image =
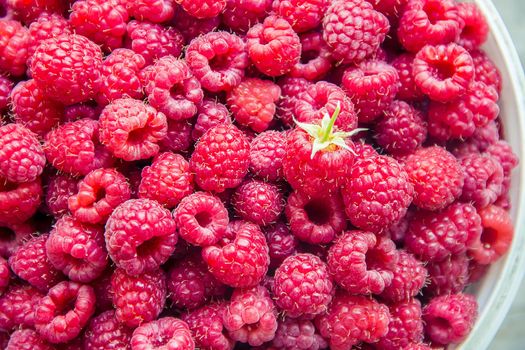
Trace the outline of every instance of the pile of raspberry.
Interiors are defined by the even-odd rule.
[[[429,350],[463,342],[474,327],[478,312],[476,298],[464,291],[509,251],[514,232],[510,214],[510,181],[519,160],[503,137],[498,102],[502,87],[500,72],[482,48],[489,32],[486,20],[476,4],[442,0],[80,0],[9,0],[0,2],[0,349],[224,350],[243,349],[317,350],[322,349]]]

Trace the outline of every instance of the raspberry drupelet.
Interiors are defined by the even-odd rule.
[[[19,329],[12,333],[9,339],[9,341],[5,349],[8,350],[53,350],[54,348],[46,341],[35,331],[31,329]]]
[[[459,16],[464,24],[461,31],[458,43],[465,48],[469,50],[473,50],[478,48],[487,40],[489,32],[489,27],[485,17],[476,3],[458,3],[457,6]]]
[[[404,250],[398,250],[398,260],[392,270],[393,276],[390,285],[386,286],[380,297],[384,300],[394,303],[405,301],[418,295],[423,287],[425,286],[428,273],[423,263],[415,258],[412,254]]]
[[[319,26],[327,9],[330,4],[330,0],[278,0],[273,2],[272,9],[277,15],[287,20],[295,31],[299,33],[314,29]]]
[[[300,35],[302,53],[301,51],[301,58],[299,62],[295,64],[289,75],[292,77],[304,78],[310,81],[315,81],[325,76],[328,71],[332,68],[332,61],[329,49],[323,38],[321,33],[317,32],[310,32]]]
[[[272,349],[291,350],[316,350],[328,348],[328,344],[326,341],[319,333],[312,321],[308,320],[298,319],[286,318],[283,320],[279,320],[279,322],[275,337],[272,341]]]
[[[167,21],[171,19],[174,15],[175,10],[175,6],[173,2],[168,0],[122,0],[126,7],[130,15],[140,21],[150,21],[156,23],[162,23]]]
[[[15,224],[20,224],[24,222],[34,215],[40,205],[43,194],[41,179],[39,178],[31,182],[18,183],[12,183],[0,178],[0,226],[12,226]]]
[[[0,298],[0,329],[7,331],[20,327],[29,328],[34,328],[35,322],[35,308],[44,295],[35,288],[27,284],[22,284],[19,282],[12,282],[4,293]]]
[[[227,0],[226,6],[221,16],[222,23],[235,32],[241,34],[245,34],[250,28],[250,27],[263,21],[271,10],[273,1],[271,0]]]
[[[156,320],[145,323],[136,328],[133,332],[130,344],[133,350],[159,350],[168,349],[195,350],[195,345],[187,324],[179,319],[172,317],[164,317]]]
[[[103,349],[109,345],[115,349],[125,349],[129,347],[132,334],[132,329],[120,324],[116,319],[114,310],[108,310],[91,319],[89,324],[86,328],[83,338],[83,345],[86,350],[90,350]]]
[[[504,177],[502,164],[498,160],[487,154],[478,154],[474,153],[460,158],[460,163],[463,169],[465,176],[461,199],[465,201],[471,201],[476,207],[483,208],[494,203],[502,191],[502,186]]]
[[[420,343],[423,339],[424,333],[423,335],[424,326],[421,318],[422,314],[421,304],[419,300],[415,299],[408,299],[410,300],[389,305],[390,319],[388,333],[376,343],[376,347],[385,350],[389,350],[406,349],[407,346],[412,343]]]
[[[261,226],[265,226],[276,222],[284,208],[284,200],[278,186],[258,180],[247,180],[236,189],[231,200],[235,213],[244,220],[252,222]]]
[[[27,69],[26,62],[29,56],[28,50],[31,44],[31,40],[27,28],[23,27],[18,21],[8,19],[0,21],[0,31],[1,35],[0,44],[0,72],[9,74],[16,77],[24,75]]]
[[[198,108],[198,112],[196,121],[192,131],[191,136],[193,141],[198,141],[201,136],[208,130],[217,125],[222,124],[231,124],[232,122],[229,111],[225,105],[221,103],[211,99],[204,99],[202,103]]]

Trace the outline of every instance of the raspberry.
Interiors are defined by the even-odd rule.
[[[115,100],[104,108],[99,119],[100,125],[99,136],[102,143],[112,152],[115,157],[121,158],[127,161],[150,158],[158,153],[159,149],[157,142],[166,136],[167,130],[167,124],[165,115],[154,108],[147,105],[142,101],[124,98]]]
[[[333,115],[339,103],[341,110],[334,125],[340,130],[345,131],[351,131],[357,127],[357,116],[352,102],[342,89],[335,85],[324,81],[321,81],[314,84],[308,85],[303,88],[302,93],[297,96],[293,110],[294,116],[298,122],[315,123],[319,123],[326,114]]]
[[[327,313],[319,316],[316,320],[316,325],[321,335],[327,339],[331,349],[338,350],[348,349],[362,341],[369,343],[374,343],[387,334],[390,317],[387,306],[376,301],[363,296],[355,296],[344,294],[338,294],[328,309]]]
[[[295,77],[304,78],[311,81],[317,80],[325,76],[330,69],[332,65],[331,55],[328,47],[323,38],[321,33],[315,32],[308,33],[305,33],[300,36],[302,52],[301,53],[301,58],[299,62],[295,64],[290,73],[290,76]]]
[[[227,0],[226,6],[221,16],[222,22],[225,25],[235,32],[242,34],[246,33],[250,27],[261,22],[267,15],[270,12],[272,4],[272,0]]]
[[[31,42],[28,30],[16,21],[7,19],[0,21],[0,72],[4,72],[16,76],[23,76],[27,69],[26,61],[29,56],[28,51]]]
[[[504,177],[502,185],[502,190],[501,194],[504,194],[508,192],[510,188],[510,179],[512,171],[518,164],[519,160],[512,150],[510,146],[505,140],[500,140],[495,142],[486,148],[486,153],[490,155],[502,165]]]
[[[7,0],[7,5],[12,9],[15,16],[25,22],[28,23],[32,22],[34,19],[38,18],[41,14],[46,12],[51,13],[63,13],[67,6],[66,4],[59,0],[48,0],[44,1],[32,0],[28,1],[18,0]]]
[[[17,283],[11,283],[0,299],[0,329],[8,331],[17,327],[34,327],[34,322],[35,308],[37,304],[43,296],[37,289],[29,285]]]
[[[328,347],[328,345],[324,338],[320,336],[313,323],[308,320],[301,320],[289,318],[285,318],[284,320],[280,320],[275,336],[272,342],[272,346],[277,349],[288,350],[313,350],[324,349]]]
[[[180,236],[188,242],[195,245],[202,246],[207,246],[217,243],[224,235],[229,221],[228,212],[219,198],[205,192],[197,192],[184,197],[174,212],[174,216]]]
[[[236,35],[221,31],[222,32],[211,32],[200,36],[192,40],[186,51],[186,61],[195,76],[199,81],[203,88],[213,92],[224,91],[229,91],[240,83],[244,75],[244,71],[248,64],[248,55],[245,50],[245,45],[243,40]]]
[[[129,276],[122,268],[117,268],[114,272],[111,278],[111,286],[113,294],[113,303],[116,310],[114,315],[118,321],[128,327],[135,327],[144,322],[148,322],[156,319],[164,307],[167,294],[165,273],[160,269],[134,276]]]
[[[392,270],[393,274],[393,277],[390,285],[386,286],[384,291],[380,294],[381,298],[394,303],[405,301],[416,296],[425,285],[427,276],[427,271],[423,264],[412,255],[404,250],[398,250],[398,260]]]
[[[466,286],[469,281],[469,260],[465,254],[458,255],[454,255],[442,261],[429,263],[427,267],[429,274],[429,283],[425,289],[425,295],[433,296],[437,296],[461,292]]]
[[[46,161],[44,153],[40,144],[35,134],[25,127],[19,124],[8,124],[0,127],[0,159],[2,160],[0,166],[0,177],[10,182],[31,182],[36,180],[43,171]]]
[[[384,15],[379,12],[374,10],[372,6],[369,2],[362,0],[354,0],[350,1],[334,1],[326,12],[322,23],[323,29],[323,37],[325,41],[331,49],[333,58],[337,61],[343,63],[358,63],[371,56],[376,52],[380,45],[384,40],[390,28],[388,20]],[[348,42],[353,44],[349,47]]]
[[[199,255],[187,257],[170,268],[168,274],[167,287],[169,292],[169,296],[172,301],[174,306],[178,308],[191,309],[197,308],[205,304],[213,297],[219,297],[223,295],[225,291],[225,286],[216,280],[208,270]]]
[[[387,156],[376,156],[362,159],[355,163],[349,175],[347,182],[342,189],[342,194],[345,205],[345,213],[354,226],[374,232],[379,232],[404,217],[413,198],[414,190],[407,173],[397,161]]]
[[[281,89],[281,95],[277,105],[276,115],[285,125],[290,127],[295,125],[293,119],[296,117],[295,112],[295,104],[299,95],[306,91],[311,83],[307,80],[302,78],[296,78],[285,76],[277,81],[277,82]]]
[[[103,108],[103,106],[92,104],[94,103],[81,103],[68,106],[65,106],[63,122],[70,122],[82,119],[87,119],[98,120],[100,113]]]
[[[8,263],[4,258],[0,257],[0,296],[3,296],[2,295],[7,288],[9,284],[11,278],[11,274]]]
[[[69,21],[60,14],[44,12],[38,16],[38,18],[29,25],[30,45],[28,49],[29,56],[28,60],[30,60],[38,46],[46,40],[63,34],[72,34]]]
[[[104,1],[100,0],[80,0],[73,4],[69,18],[69,22],[77,34],[83,35],[102,47],[106,51],[110,51],[122,47],[123,42],[123,38],[126,33],[126,24],[129,20],[129,16],[124,4],[117,0]]]
[[[173,2],[166,0],[123,0],[123,4],[124,3],[130,15],[140,21],[147,20],[152,22],[159,23],[166,22],[174,16],[174,11],[175,11]]]
[[[9,79],[8,78],[1,75],[0,76],[0,113],[4,112],[8,106],[8,102],[10,97],[12,98],[13,82]],[[16,112],[16,110],[13,106],[13,112],[17,113]]]
[[[65,281],[53,286],[44,297],[37,304],[35,310],[35,328],[44,339],[52,343],[65,343],[77,337],[88,322],[95,310],[95,295],[92,287],[75,282]]]
[[[435,348],[432,348],[429,346],[425,344],[419,343],[410,343],[412,344],[408,344],[404,349],[405,350],[432,350]]]
[[[277,186],[272,184],[257,180],[247,180],[237,188],[232,198],[232,204],[237,215],[243,219],[252,222],[261,226],[265,226],[269,224],[275,223],[283,210],[284,204],[283,198]]]
[[[143,22],[132,20],[127,25],[127,30],[126,47],[141,55],[145,61],[145,65],[151,65],[159,58],[170,55],[177,57],[181,54],[183,47],[183,37],[177,29],[170,27],[166,28],[158,24],[147,22]]]
[[[12,333],[10,337],[9,341],[5,349],[8,350],[52,350],[54,349],[51,345],[41,338],[37,332],[31,329],[19,329]]]
[[[284,146],[286,141],[286,137],[284,133],[272,130],[260,133],[251,143],[250,152],[250,171],[258,177],[268,181],[276,181],[282,179],[282,163],[285,152]]]
[[[412,71],[415,55],[410,53],[404,53],[394,58],[394,60],[389,64],[397,70],[399,81],[398,92],[397,90],[396,98],[409,101],[421,99],[424,95],[417,85],[416,85]]]
[[[475,49],[482,45],[487,39],[489,31],[489,27],[485,17],[479,8],[475,3],[458,3],[457,6],[459,16],[464,24],[459,39],[458,43],[465,48],[469,50]]]
[[[225,189],[237,187],[242,181],[248,170],[249,164],[249,154],[250,146],[247,139],[239,129],[232,125],[218,125],[208,130],[199,140],[196,145],[191,157],[190,162],[191,169],[195,172],[195,180],[198,186],[204,190],[219,192],[223,192]]]
[[[246,78],[228,94],[227,103],[234,116],[236,121],[242,126],[248,127],[257,132],[261,132],[267,129],[272,121],[276,110],[276,104],[280,95],[280,89],[278,85],[270,81],[253,78]]]
[[[491,59],[487,56],[483,50],[479,49],[470,51],[471,56],[474,64],[475,70],[475,79],[484,83],[488,86],[492,86],[500,95],[502,88],[502,79],[501,74],[499,70]]]
[[[476,128],[475,132],[469,139],[464,142],[457,142],[452,148],[453,154],[458,158],[473,152],[482,152],[486,151],[489,147],[499,141],[499,133],[498,126],[495,121],[493,121],[482,127]],[[493,157],[498,155],[495,154],[491,154]]]
[[[48,99],[42,90],[33,79],[31,79],[17,84],[11,93],[12,110],[14,114],[14,119],[16,123],[23,125],[31,131],[42,137],[59,124],[64,115],[64,107],[59,103]]]
[[[402,14],[408,0],[371,0],[372,5],[373,5],[375,10],[380,12],[387,16],[392,23],[398,23],[399,18]]]
[[[56,173],[51,176],[47,184],[45,195],[45,202],[47,211],[55,217],[60,217],[68,212],[68,198],[78,192],[78,179],[65,174]]]
[[[275,280],[273,290],[275,301],[279,308],[289,316],[295,318],[301,316],[311,317],[325,312],[332,299],[334,288],[327,266],[321,259],[314,255],[302,253],[291,256],[285,259],[275,272]]]
[[[105,240],[109,255],[117,266],[125,270],[128,274],[135,275],[148,271],[153,271],[166,261],[174,250],[177,242],[177,234],[174,221],[170,212],[155,201],[148,199],[131,199],[118,206],[113,212],[106,223]]]
[[[286,224],[279,222],[278,223],[265,227],[264,232],[269,247],[270,267],[279,267],[286,258],[295,254],[298,246],[298,240],[290,231]]]
[[[297,33],[304,32],[314,29],[320,25],[324,15],[331,1],[326,0],[277,0],[273,2],[273,11],[280,17],[286,19]]]
[[[38,178],[34,181],[17,184],[10,182],[8,182],[0,178],[0,227],[5,224],[9,225],[21,223],[25,221],[35,214],[41,202],[43,191],[40,178]]]
[[[131,340],[131,348],[135,350],[151,350],[174,349],[183,349],[192,350],[196,348],[187,324],[179,319],[172,317],[164,317],[153,321],[142,324],[134,330]]]
[[[235,289],[228,304],[223,315],[223,323],[229,334],[232,339],[254,346],[258,346],[274,338],[277,327],[277,312],[267,289],[261,286],[257,286],[249,289]]]
[[[160,149],[161,151],[178,152],[186,152],[190,148],[192,141],[191,135],[193,126],[189,120],[184,120],[176,121],[178,120],[167,119],[167,133],[166,137],[159,141]]]
[[[91,282],[102,274],[106,267],[107,263],[107,253],[105,247],[103,233],[103,229],[97,226],[84,224],[69,216],[64,216],[58,219],[47,240],[46,245],[47,256],[52,265],[63,272],[73,281],[84,283]]]
[[[422,148],[407,157],[404,165],[410,181],[414,187],[414,198],[413,203],[420,208],[430,210],[439,210],[454,202],[454,200],[460,196],[464,181],[464,175],[461,166],[454,156],[444,149],[436,146],[426,148]]]
[[[161,58],[144,74],[145,78],[145,89],[150,104],[171,119],[177,120],[188,119],[197,113],[197,105],[201,103],[203,98],[203,93],[199,82],[193,75],[185,61],[177,59],[172,56],[166,56]]]
[[[182,8],[185,11],[192,16],[200,19],[205,18],[209,18],[214,17],[218,15],[223,11],[226,6],[226,0],[213,1],[211,0],[200,0],[196,2],[189,0],[175,0]]]
[[[213,127],[217,125],[224,124],[231,124],[230,112],[228,110],[225,105],[210,99],[205,99],[202,103],[198,108],[198,113],[196,121],[191,134],[193,141],[197,141],[206,131]]]
[[[289,195],[285,211],[286,216],[288,220],[291,232],[300,240],[311,244],[324,244],[329,243],[341,232],[346,228],[346,218],[344,214],[344,205],[341,197],[337,194],[326,196],[319,195],[315,196],[310,196],[294,191]]]
[[[0,256],[6,259],[8,259],[11,255],[15,253],[19,246],[21,246],[26,240],[30,239],[32,234],[35,232],[35,228],[29,222],[23,223],[4,223],[0,222]]]
[[[193,335],[197,347],[204,350],[232,350],[236,342],[230,338],[224,328],[223,321],[223,316],[225,309],[225,303],[210,303],[198,309],[182,315],[182,319],[187,323]]]
[[[115,311],[111,310],[102,313],[97,316],[92,318],[85,332],[83,343],[85,349],[90,350],[103,349],[109,346],[113,347],[115,349],[125,349],[129,347],[130,339],[131,341],[132,330],[123,325],[119,324],[115,316]]]
[[[92,282],[90,283],[93,288],[96,296],[96,302],[97,310],[106,310],[113,309],[113,302],[112,297],[113,293],[111,289],[111,277],[114,269],[110,267],[105,270],[101,276]]]
[[[453,100],[466,93],[468,87],[474,77],[475,73],[473,61],[469,53],[463,48],[456,44],[452,43],[447,45],[441,45],[433,46],[427,45],[418,52],[413,62],[413,73],[415,84],[420,88],[422,92],[429,96],[432,100],[445,103]]]
[[[472,204],[468,203],[454,203],[445,210],[451,218],[458,229],[467,232],[467,238],[466,243],[468,247],[474,242],[479,239],[482,232],[482,228],[481,219],[476,209]]]
[[[259,71],[269,76],[279,76],[290,72],[295,64],[299,62],[301,53],[301,46],[299,37],[286,20],[270,14],[262,23],[256,24],[250,28],[246,36],[248,53],[251,60]]]
[[[476,207],[483,208],[495,202],[502,190],[503,176],[503,169],[501,164],[493,156],[478,154],[471,154],[462,158],[460,162],[465,174],[465,179],[461,199],[465,201],[472,201]]]
[[[477,317],[477,303],[474,297],[470,295],[460,293],[438,297],[431,300],[423,310],[423,320],[425,323],[425,331],[429,338],[433,341],[441,344],[458,343],[465,338],[472,328]]]
[[[388,350],[406,349],[407,346],[412,343],[420,343],[423,339],[423,323],[421,318],[422,314],[421,305],[417,299],[410,299],[406,301],[394,304],[389,306],[390,316],[391,316],[390,320],[388,333],[376,343],[376,347],[381,349]]]
[[[94,43],[84,36],[73,34],[68,35],[64,34],[45,41],[36,49],[31,61],[31,69],[32,75],[37,84],[42,88],[48,97],[64,104],[72,104],[88,100],[95,97],[100,84],[102,57],[101,49]]]
[[[220,17],[215,17],[199,19],[189,14],[178,5],[175,9],[175,13],[173,18],[171,24],[178,29],[184,38],[185,43],[189,44],[191,40],[201,35],[211,32],[215,31],[218,27],[220,23]]]
[[[345,90],[354,103],[360,122],[371,122],[376,119],[387,109],[394,99],[398,90],[398,86],[399,76],[395,68],[381,61],[370,60],[362,62],[355,68],[351,68],[345,71],[342,80],[342,84]]]
[[[268,270],[269,260],[268,247],[264,236],[257,225],[246,222],[242,222],[233,230],[231,238],[228,236],[217,245],[206,246],[202,251],[202,256],[208,267],[210,272],[221,282],[227,285],[238,288],[255,286],[260,282]]]

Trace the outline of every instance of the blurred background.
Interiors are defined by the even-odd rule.
[[[525,350],[525,329],[523,325],[525,321],[525,284],[523,281],[514,303],[496,337],[490,346],[490,350]],[[525,62],[525,0],[492,0],[498,9],[509,31],[518,50],[522,64],[522,66]]]

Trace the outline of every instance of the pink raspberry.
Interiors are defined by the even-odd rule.
[[[149,158],[157,154],[159,150],[158,141],[164,138],[167,132],[167,124],[165,115],[142,101],[124,98],[115,100],[104,108],[99,119],[100,126],[99,133],[100,141],[112,152],[114,156],[129,161]]]
[[[177,120],[167,119],[167,133],[166,137],[159,141],[160,150],[164,152],[187,152],[192,144],[192,130],[193,126],[190,120]]]
[[[12,92],[14,83],[9,79],[8,78],[1,75],[0,76],[0,113],[4,112],[8,106],[9,98],[13,99],[12,98]],[[17,113],[15,108],[13,107],[12,107],[15,114]]]
[[[0,257],[0,296],[2,296],[9,284],[12,276],[8,263],[4,258]]]
[[[88,100],[96,95],[100,85],[102,57],[101,49],[94,43],[84,36],[73,34],[68,35],[64,34],[50,39],[42,43],[36,50],[31,61],[31,69],[32,75],[37,84],[42,88],[48,97],[64,104],[72,104]]]
[[[72,27],[77,34],[83,35],[102,47],[106,51],[110,51],[122,47],[123,42],[123,38],[126,33],[126,24],[129,20],[129,16],[124,4],[117,0],[104,1],[100,0],[80,0],[73,3],[69,20]]]
[[[35,331],[31,329],[19,329],[12,333],[10,337],[9,341],[5,349],[8,350],[52,350],[54,349],[50,344],[40,337],[40,335]]]
[[[0,222],[0,256],[6,259],[8,259],[11,255],[15,253],[19,246],[32,237],[32,235],[36,230],[31,222],[19,223],[4,223]]]
[[[291,231],[299,240],[312,244],[326,244],[332,242],[334,238],[346,228],[346,218],[344,212],[344,205],[342,199],[337,193],[330,196],[309,196],[295,190],[289,195],[285,211]]]
[[[169,20],[174,16],[175,6],[173,2],[168,0],[122,0],[126,7],[130,15],[140,21],[147,20],[156,23],[161,23],[165,22]]]
[[[127,349],[129,346],[132,334],[132,330],[129,328],[119,323],[115,316],[115,310],[108,310],[91,319],[89,324],[85,330],[83,344],[85,349],[88,350],[103,349],[110,345],[115,349]]]
[[[17,183],[34,181],[42,174],[46,161],[45,156],[37,136],[27,128],[19,124],[8,124],[0,127],[0,177],[6,181]]]
[[[331,1],[326,0],[277,0],[273,2],[272,8],[275,14],[282,18],[286,19],[297,33],[305,32],[309,30],[314,29],[320,25],[324,15]]]
[[[257,225],[246,222],[241,222],[236,229],[234,229],[231,236],[227,236],[216,245],[207,246],[202,251],[202,256],[208,267],[210,272],[221,282],[227,285],[238,288],[247,287],[251,287],[258,284],[262,280],[268,269],[269,261],[268,247],[264,236]]]
[[[27,69],[26,62],[29,56],[28,51],[31,41],[27,28],[23,27],[18,21],[8,19],[0,21],[0,72],[4,72],[14,76],[23,76]]]
[[[118,321],[128,327],[135,327],[144,322],[148,322],[157,318],[164,307],[166,299],[167,290],[166,285],[166,276],[162,269],[157,269],[151,272],[147,272],[134,276],[130,276],[122,268],[117,268],[114,272],[111,278],[111,287],[113,295],[113,302],[115,309],[115,316]]]
[[[305,33],[300,36],[301,46],[301,58],[299,62],[295,64],[290,73],[290,77],[295,77],[304,78],[311,81],[315,81],[325,76],[332,67],[332,63],[331,54],[328,45],[325,43],[321,33],[317,32],[308,32],[310,33]]]
[[[38,17],[38,18],[29,25],[30,45],[28,49],[29,56],[28,60],[30,60],[38,46],[46,40],[63,34],[72,34],[72,32],[68,20],[61,15],[56,13],[43,12]]]
[[[423,341],[423,326],[421,304],[417,299],[409,299],[409,300],[391,305],[389,306],[390,316],[390,320],[388,333],[376,343],[376,347],[386,350],[391,350],[404,349],[412,343],[418,343]]]
[[[390,64],[397,70],[399,81],[398,92],[397,90],[396,98],[409,101],[416,100],[420,100],[424,95],[417,85],[416,85],[412,71],[415,55],[410,53],[403,53],[394,58],[394,59]]]
[[[381,237],[377,238],[373,233],[364,231],[347,231],[341,235],[329,249],[327,258],[328,270],[336,283],[349,292],[353,294],[380,294],[384,290],[386,286],[390,285],[393,277],[393,270],[397,262],[398,256],[395,245],[391,240],[385,237]]]
[[[42,14],[46,12],[51,13],[64,13],[66,9],[67,5],[63,2],[59,0],[48,0],[44,1],[32,0],[27,1],[19,0],[7,0],[6,2],[9,7],[13,10],[13,14],[18,18],[19,18],[26,23],[30,23]]]
[[[301,51],[301,46],[299,37],[286,20],[270,14],[262,23],[256,24],[250,28],[246,36],[248,53],[252,62],[259,71],[269,76],[279,76],[290,72],[295,64],[300,61]]]
[[[91,282],[102,274],[106,267],[107,263],[107,255],[102,228],[82,223],[69,216],[64,216],[58,219],[47,240],[46,245],[46,250],[47,256],[52,265],[63,272],[73,281],[84,283]]]
[[[166,261],[174,250],[178,238],[174,221],[169,211],[161,206],[158,202],[148,199],[131,199],[118,206],[113,212],[107,221],[105,235],[106,245],[109,255],[117,266],[125,270],[128,274],[135,275],[148,271],[153,271]]]
[[[488,86],[494,87],[499,94],[501,94],[502,86],[502,80],[501,73],[492,60],[488,57],[484,51],[480,49],[476,49],[476,50],[469,51],[474,64],[475,70],[475,79],[484,83]]]
[[[461,199],[465,201],[472,201],[476,207],[483,208],[495,202],[502,190],[503,176],[503,169],[498,160],[489,155],[475,154],[470,154],[460,159],[460,163],[463,169],[465,175],[465,179]]]
[[[472,329],[478,314],[477,309],[477,303],[474,296],[461,293],[433,298],[426,306],[423,311],[423,320],[425,323],[425,329],[426,333],[431,340],[437,343],[442,344],[457,343],[461,342]]]
[[[95,295],[92,287],[75,282],[65,281],[53,286],[44,297],[37,304],[35,310],[35,328],[44,339],[52,343],[64,343],[73,339],[79,335],[95,311]]]
[[[276,181],[282,179],[283,174],[282,163],[285,152],[284,146],[286,141],[286,137],[284,133],[278,131],[270,130],[261,133],[251,142],[250,153],[250,172],[254,174],[261,179],[269,181]]]
[[[39,301],[43,298],[43,294],[30,285],[17,283],[11,283],[0,299],[0,329],[10,331],[16,327],[33,328],[35,323],[34,324],[35,309]]]
[[[371,0],[371,2],[374,7],[374,9],[382,13],[389,18],[392,23],[397,23],[399,19],[403,12],[405,6],[408,0]]]
[[[145,323],[136,328],[133,332],[131,340],[131,348],[134,350],[153,350],[174,349],[195,350],[195,345],[187,324],[179,319],[172,317],[164,317],[156,320]]]
[[[26,182],[18,184],[12,183],[0,178],[0,226],[6,225],[9,226],[16,224],[22,223],[31,217],[37,210],[41,203],[43,192],[41,181],[39,178],[31,182]]]
[[[97,120],[104,106],[97,105],[91,102],[81,103],[67,106],[64,109],[64,115],[63,122],[71,122],[76,121],[82,119],[86,119]]]
[[[189,14],[178,5],[175,9],[175,13],[172,19],[171,23],[174,27],[178,29],[184,38],[185,43],[189,44],[191,40],[201,35],[211,32],[215,31],[218,27],[221,21],[219,16],[215,17],[199,19]]]
[[[371,56],[376,52],[380,45],[384,40],[390,28],[388,20],[384,15],[379,12],[374,10],[372,5],[368,2],[363,0],[341,1],[338,0],[333,2],[326,12],[322,23],[324,40],[332,50],[332,55],[335,60],[342,63],[358,63]],[[351,47],[347,44],[351,42],[355,43]]]
[[[244,76],[244,72],[249,62],[245,47],[244,41],[236,35],[221,31],[222,32],[210,32],[193,39],[186,50],[186,61],[195,76],[199,81],[203,88],[213,92],[224,91],[229,91],[238,85]]]
[[[198,186],[204,190],[219,192],[223,192],[225,189],[237,187],[242,181],[248,171],[249,163],[249,154],[250,146],[245,136],[238,128],[233,125],[218,125],[208,130],[199,140],[191,156],[190,165],[195,174],[195,181]]]
[[[145,90],[150,104],[171,119],[177,120],[188,119],[194,116],[197,112],[197,105],[201,103],[203,98],[203,92],[199,82],[193,75],[190,69],[184,60],[177,59],[173,56],[166,56],[161,58],[152,66],[143,71]]]
[[[290,231],[286,224],[281,222],[276,223],[276,224],[265,227],[264,232],[269,247],[270,267],[279,267],[286,258],[296,253],[298,245],[298,240]]]
[[[502,184],[502,190],[500,196],[501,197],[508,193],[510,189],[511,176],[512,170],[519,164],[519,160],[508,143],[503,140],[499,140],[490,145],[486,149],[486,153],[490,155],[495,159],[502,165],[504,178]]]
[[[221,17],[222,23],[235,32],[242,34],[244,34],[255,24],[257,24],[264,20],[264,19],[270,11],[272,6],[272,0],[227,0],[226,6]]]
[[[387,334],[390,317],[387,306],[365,296],[355,296],[344,294],[337,294],[325,314],[320,315],[316,320],[316,325],[321,335],[327,339],[331,349],[338,350],[348,349],[362,341],[369,343],[374,343]]]
[[[265,226],[276,222],[284,208],[284,202],[283,197],[277,185],[258,180],[247,180],[236,189],[231,201],[236,214],[243,219],[252,222],[261,226]]]
[[[158,24],[147,22],[143,22],[132,20],[127,25],[127,30],[126,47],[141,55],[145,61],[145,65],[151,65],[159,58],[170,55],[177,57],[181,54],[183,47],[183,37],[177,29],[170,27],[164,27]]]
[[[213,1],[211,0],[201,0],[197,1],[189,0],[174,0],[189,14],[197,18],[209,18],[214,17],[220,14],[224,9],[226,5],[226,0]]]
[[[493,121],[482,127],[476,129],[472,136],[466,140],[458,140],[452,144],[450,148],[452,153],[458,158],[461,158],[471,153],[483,152],[487,150],[488,147],[496,143],[500,140],[499,132],[497,123]],[[492,156],[496,156],[496,154],[492,155]]]
[[[393,274],[393,277],[390,285],[386,286],[384,290],[381,294],[381,298],[394,303],[405,301],[419,294],[422,288],[425,286],[428,273],[422,262],[418,260],[411,254],[403,250],[399,250],[397,262],[392,270]]]
[[[460,196],[464,181],[464,175],[461,166],[454,156],[444,149],[438,146],[434,146],[426,148],[422,148],[407,157],[404,165],[410,181],[414,187],[414,198],[413,203],[420,208],[430,210],[439,210],[454,202],[454,200]]]
[[[413,74],[416,85],[432,100],[444,103],[451,101],[466,93],[468,87],[473,80],[475,73],[473,61],[469,53],[463,48],[456,44],[452,43],[447,45],[441,45],[433,46],[427,45],[418,52],[413,62]],[[426,0],[430,1],[438,2],[434,0]]]
[[[228,212],[224,205],[219,198],[205,192],[196,192],[183,198],[178,206],[173,213],[180,237],[192,244],[204,247],[215,244],[224,236],[229,221]]]
[[[285,318],[284,320],[280,320],[278,326],[275,336],[272,342],[272,348],[286,350],[315,350],[324,349],[328,347],[326,340],[322,337],[316,329],[312,321],[299,319]]]
[[[232,339],[254,346],[258,346],[274,338],[277,327],[277,312],[267,289],[261,286],[257,286],[252,288],[239,289],[235,289],[225,310],[223,316],[223,323],[229,334]]]
[[[476,3],[458,3],[457,6],[459,16],[464,24],[461,31],[458,43],[465,48],[469,50],[477,49],[480,46],[486,41],[489,33],[489,27],[485,17]]]
[[[78,192],[78,179],[65,174],[55,173],[57,174],[52,174],[47,184],[45,195],[46,210],[55,217],[60,217],[68,212],[68,198]]]
[[[429,282],[425,289],[425,295],[433,296],[437,296],[461,292],[465,288],[469,281],[469,258],[464,254],[459,255],[453,255],[442,261],[429,263],[426,267],[429,274]]]
[[[311,83],[307,80],[303,78],[296,78],[285,76],[280,79],[277,82],[281,89],[281,95],[279,100],[277,103],[276,117],[283,122],[286,126],[290,127],[295,125],[293,119],[296,118],[295,111],[295,104],[299,95],[306,91]]]
[[[198,108],[198,113],[196,121],[191,134],[193,141],[197,141],[206,131],[215,126],[221,124],[231,124],[230,112],[228,110],[225,105],[210,99],[205,99],[202,103]]]
[[[64,107],[59,103],[48,99],[44,92],[36,83],[33,79],[31,79],[17,84],[11,93],[12,110],[14,114],[14,121],[19,124],[23,125],[31,131],[42,137],[59,124],[64,115]]]
[[[327,266],[321,259],[314,255],[302,253],[287,257],[275,272],[275,280],[273,290],[277,306],[289,316],[295,318],[302,316],[311,317],[325,312],[332,299],[334,288]]]

